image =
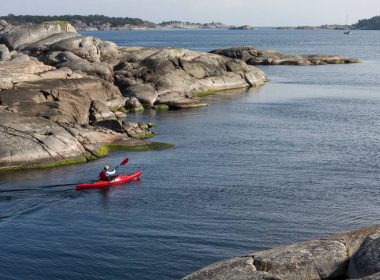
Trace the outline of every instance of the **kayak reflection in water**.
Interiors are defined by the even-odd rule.
[[[99,174],[99,180],[104,181],[110,181],[118,176],[116,175],[116,169],[112,170],[114,171],[109,171],[109,166],[107,165],[105,165],[103,169]]]

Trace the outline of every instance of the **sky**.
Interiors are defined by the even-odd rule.
[[[347,14],[349,24],[357,22],[357,20],[380,15],[380,0],[63,0],[14,0],[10,1],[0,0],[6,2],[6,5],[1,5],[0,15],[6,15],[10,13],[21,15],[29,14],[34,15],[53,15],[76,14],[84,15],[93,14],[101,14],[109,16],[126,17],[135,17],[156,22],[175,20],[195,22],[222,22],[226,24],[262,26],[286,26],[335,24],[345,24]]]

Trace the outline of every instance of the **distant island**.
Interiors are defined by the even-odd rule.
[[[50,16],[26,15],[18,15],[10,14],[6,16],[0,16],[0,20],[4,20],[9,23],[14,25],[37,24],[44,22],[55,21],[65,21],[69,22],[74,26],[76,30],[82,31],[93,30],[133,30],[156,29],[218,29],[241,30],[254,30],[255,28],[250,25],[244,25],[240,26],[228,25],[220,22],[200,23],[177,21],[164,21],[160,23],[156,23],[138,18],[124,17],[110,17],[102,15],[72,15]],[[356,24],[349,25],[339,24],[326,24],[318,26],[286,26],[274,27],[274,28],[283,30],[290,29],[311,30],[315,29],[334,30],[343,30],[347,29],[356,30],[380,30],[380,16],[375,16],[371,18],[359,20]]]
[[[9,14],[9,15],[0,17],[0,20],[4,20],[9,23],[14,25],[37,24],[44,22],[57,21],[65,21],[69,22],[74,26],[76,30],[84,31],[85,30],[130,30],[153,29],[220,29],[243,30],[253,30],[254,26],[247,25],[239,26],[227,25],[220,22],[199,23],[176,21],[164,21],[160,23],[156,23],[138,18],[122,17],[110,17],[102,15],[89,15],[85,16],[81,15],[44,16],[28,15],[20,15]]]
[[[334,24],[326,24],[319,26],[298,26],[294,27],[288,26],[282,27],[278,27],[275,29],[300,29],[307,30],[320,29],[341,30],[349,29],[354,30],[380,30],[380,16],[376,16],[369,19],[364,19],[360,20],[355,24],[350,25]]]

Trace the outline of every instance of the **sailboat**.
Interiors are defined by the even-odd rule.
[[[346,22],[344,34],[347,35],[352,35],[352,34],[351,30],[348,30],[348,13],[346,16]]]

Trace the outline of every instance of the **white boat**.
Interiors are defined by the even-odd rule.
[[[344,31],[344,34],[347,35],[352,35],[352,34],[351,30],[348,30],[348,13],[346,16],[346,21],[345,30],[347,31]]]

